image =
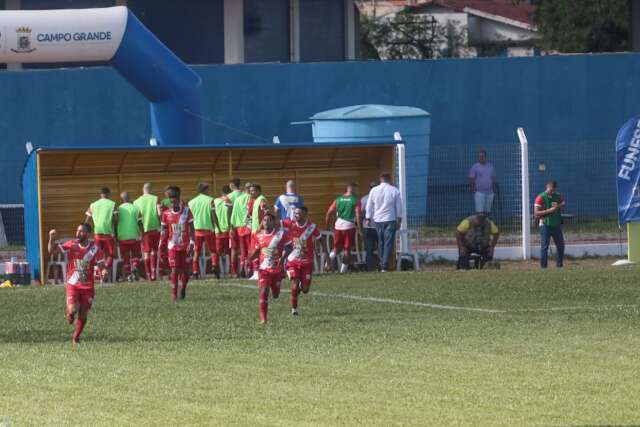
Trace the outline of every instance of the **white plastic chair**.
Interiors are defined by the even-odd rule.
[[[49,260],[47,263],[47,272],[45,276],[49,282],[49,274],[51,274],[51,267],[59,267],[62,272],[62,284],[67,280],[67,264],[69,260],[66,253],[64,252],[53,256],[49,258]],[[66,238],[68,239],[61,239],[55,242],[56,245],[61,245],[73,239]],[[55,285],[56,279],[54,276],[53,281]]]
[[[415,272],[420,271],[419,259],[419,255],[416,249],[411,250],[411,240],[417,241],[418,234],[416,230],[398,230],[397,234],[398,240],[396,243],[396,270],[399,271],[401,270],[401,261],[403,256],[405,257],[407,256],[413,258],[413,264]],[[404,252],[400,249],[400,243],[402,236],[406,236],[408,243],[408,251]]]

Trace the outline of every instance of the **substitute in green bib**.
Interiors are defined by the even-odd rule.
[[[93,220],[94,236],[95,244],[101,249],[105,255],[106,265],[106,269],[110,271],[113,261],[113,257],[115,249],[114,224],[117,224],[117,212],[114,201],[110,200],[110,189],[107,187],[102,187],[100,193],[100,198],[91,204],[87,209],[85,223],[89,224]]]
[[[535,198],[534,214],[539,220],[541,245],[540,262],[542,268],[547,268],[548,260],[548,253],[551,237],[557,249],[556,266],[562,268],[565,245],[562,227],[562,212],[565,206],[565,202],[563,198],[557,191],[557,181],[549,181],[546,185],[546,190]]]
[[[217,220],[217,224],[215,227],[216,249],[213,260],[214,270],[220,271],[220,257],[230,255],[230,244],[229,233],[230,227],[229,214],[233,205],[229,197],[231,190],[229,186],[224,185],[220,197],[214,199],[215,212]]]
[[[138,279],[138,267],[141,255],[140,234],[142,223],[140,212],[136,206],[131,202],[129,192],[124,192],[120,195],[122,202],[118,208],[117,238],[120,251],[120,255],[123,261],[123,268],[128,281],[131,282]]]
[[[192,271],[195,278],[200,275],[200,271],[199,261],[203,246],[205,242],[211,256],[211,262],[214,267],[214,272],[219,279],[219,270],[216,270],[214,261],[216,252],[214,226],[217,222],[216,214],[214,208],[214,200],[209,194],[209,185],[205,183],[200,183],[197,187],[197,191],[198,195],[191,200],[188,204],[194,219],[195,237],[194,254],[192,262]]]
[[[234,194],[233,190],[229,197],[233,204],[230,219],[230,231],[231,265],[231,277],[236,277],[246,262],[246,256],[242,259],[242,244],[245,243],[249,244],[251,242],[244,242],[243,239],[250,239],[250,229],[246,228],[247,214],[247,205],[250,199],[249,190],[252,184],[247,181],[244,192],[236,193],[235,198],[230,197]],[[240,268],[238,268],[238,262],[240,262]]]
[[[325,216],[326,226],[330,230],[330,219],[335,212],[336,219],[334,225],[334,246],[329,258],[333,263],[337,259],[338,253],[342,252],[342,264],[340,268],[340,273],[345,273],[352,266],[353,260],[351,252],[357,240],[356,231],[361,231],[361,207],[359,198],[357,196],[357,183],[350,183],[347,187],[345,193],[337,197],[330,206]]]
[[[142,222],[142,246],[146,278],[155,282],[157,275],[157,258],[160,241],[160,220],[158,212],[158,197],[152,193],[152,183],[145,183],[143,186],[143,194],[132,203],[138,209]]]

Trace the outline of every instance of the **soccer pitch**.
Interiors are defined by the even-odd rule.
[[[520,270],[370,274],[318,277],[310,294],[301,297],[301,316],[291,317],[288,308],[288,292],[270,303],[268,327],[258,326],[257,291],[247,282],[192,281],[186,302],[170,303],[168,284],[123,284],[99,287],[80,348],[73,352],[70,340],[71,329],[63,319],[64,288],[55,287],[0,290],[0,341],[2,357],[0,380],[0,424],[13,425],[400,425],[616,425],[640,423],[640,333],[640,291],[637,268],[571,267],[561,270]]]

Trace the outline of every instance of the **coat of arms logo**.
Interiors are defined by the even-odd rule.
[[[32,29],[28,27],[20,27],[16,29],[17,37],[17,45],[15,49],[12,48],[11,51],[17,53],[29,53],[37,50],[31,46],[31,37]]]

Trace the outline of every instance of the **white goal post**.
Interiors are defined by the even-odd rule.
[[[522,258],[526,260],[531,258],[531,235],[530,231],[531,223],[530,200],[529,183],[529,171],[528,148],[528,143],[526,135],[523,128],[521,127],[517,129],[517,134],[520,142],[521,154],[521,206],[522,212],[521,216],[522,238]]]

